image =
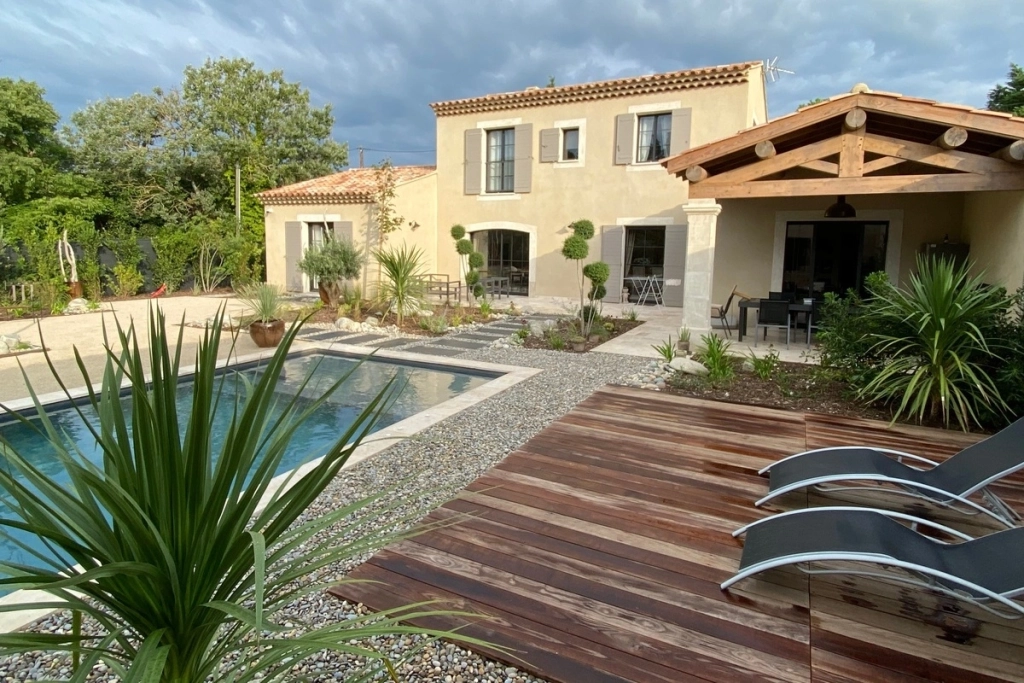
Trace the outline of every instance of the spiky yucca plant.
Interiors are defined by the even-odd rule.
[[[921,420],[927,417],[941,420],[947,427],[953,420],[964,431],[979,423],[981,411],[1002,413],[1007,407],[983,365],[994,353],[981,330],[989,322],[1004,312],[1007,304],[1002,294],[982,284],[981,276],[970,276],[968,264],[958,266],[947,260],[919,257],[907,290],[888,285],[872,289],[873,300],[869,310],[883,329],[902,331],[897,333],[880,334],[872,352],[885,360],[879,372],[858,392],[862,398],[894,405],[894,420],[907,414]]]
[[[382,269],[382,278],[379,288],[378,297],[387,308],[386,314],[394,312],[397,324],[401,326],[406,315],[417,312],[425,306],[424,259],[423,251],[417,247],[411,247],[404,245],[387,249],[379,249],[372,252]]]
[[[4,563],[2,587],[42,590],[56,598],[47,604],[4,605],[2,611],[32,608],[70,609],[94,619],[100,632],[97,636],[24,632],[0,635],[0,655],[42,650],[68,652],[79,664],[71,680],[85,681],[96,663],[104,662],[125,681],[197,683],[205,681],[298,680],[291,667],[324,650],[365,656],[372,667],[394,671],[384,654],[359,645],[360,639],[386,634],[442,634],[402,625],[399,621],[440,614],[425,603],[371,617],[355,617],[297,635],[277,622],[277,612],[307,593],[326,589],[318,576],[332,564],[354,558],[395,538],[380,532],[368,507],[376,498],[356,502],[315,517],[302,516],[384,414],[398,388],[388,382],[313,468],[274,491],[272,482],[297,430],[346,381],[343,377],[312,401],[299,402],[310,381],[308,377],[292,398],[281,399],[274,391],[299,325],[294,325],[255,381],[217,369],[220,319],[204,332],[193,377],[179,377],[182,336],[171,346],[162,313],[150,313],[148,354],[141,351],[133,327],[117,329],[120,348],[107,356],[101,389],[79,402],[98,415],[98,426],[87,426],[103,454],[98,466],[67,445],[36,398],[37,425],[24,418],[50,446],[69,482],[60,484],[4,442],[8,467],[0,468],[0,487],[13,513],[0,521],[0,530],[32,533],[43,539],[46,551],[18,543],[36,559],[33,564]],[[181,382],[193,383],[191,408],[180,412],[176,400]],[[233,417],[225,433],[213,434],[213,414],[227,410]],[[130,418],[123,407],[121,389],[124,378],[130,384]],[[86,386],[93,384],[80,357],[78,363]],[[229,399],[229,383],[240,391]]]

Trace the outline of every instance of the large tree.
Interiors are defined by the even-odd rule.
[[[50,103],[45,100],[43,89],[33,82],[0,77],[0,204],[18,204],[43,193],[55,167],[62,157],[62,148],[56,136],[56,126],[60,117]]]
[[[1024,117],[1024,68],[1011,62],[1007,83],[997,85],[989,92],[987,106],[988,110],[1004,112]]]

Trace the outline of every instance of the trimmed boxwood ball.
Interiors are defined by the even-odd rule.
[[[595,236],[595,229],[593,223],[587,219],[580,219],[570,224],[570,228],[574,234],[587,241]]]
[[[590,299],[594,301],[604,299],[607,295],[607,291],[605,285],[601,284],[595,284],[592,288],[590,294]]]
[[[472,289],[474,297],[479,298],[483,297],[485,293],[484,287],[480,284],[475,284]]]
[[[480,275],[478,271],[474,270],[469,270],[465,275],[466,284],[471,287],[479,283]]]
[[[610,276],[610,269],[608,265],[601,261],[595,261],[584,266],[582,271],[584,276],[588,278],[594,286],[602,285],[607,281]]]
[[[467,256],[473,253],[473,247],[472,242],[468,239],[462,238],[464,239],[459,239],[456,243],[456,249],[458,254],[462,256]]]
[[[450,228],[450,233],[453,239],[457,241],[465,237],[466,231],[464,227],[459,224],[455,224]]]
[[[573,234],[565,239],[561,252],[566,259],[573,260],[582,260],[586,258],[589,252],[589,247],[585,239],[578,234]]]
[[[484,259],[483,255],[479,252],[474,252],[468,255],[468,265],[472,268],[476,269],[484,267]]]

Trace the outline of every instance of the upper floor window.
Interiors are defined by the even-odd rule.
[[[562,148],[561,161],[571,161],[579,159],[579,128],[567,128],[562,130]]]
[[[515,148],[515,128],[506,128],[505,129],[491,130],[487,132],[487,154],[486,193],[509,193],[514,192]]]
[[[637,163],[656,162],[670,155],[671,145],[672,113],[661,113],[660,114],[642,115],[638,116],[639,129],[637,139]]]

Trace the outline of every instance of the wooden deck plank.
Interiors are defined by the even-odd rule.
[[[949,681],[971,683],[1024,680],[1024,627],[952,600],[865,578],[805,575],[793,569],[771,571],[723,593],[717,585],[735,572],[743,544],[729,532],[776,509],[835,503],[831,494],[790,494],[766,511],[752,507],[768,486],[756,471],[778,458],[810,448],[859,443],[886,446],[941,459],[978,440],[977,436],[860,420],[704,401],[616,387],[598,390],[425,519],[441,525],[378,553],[349,576],[381,583],[343,584],[331,592],[381,610],[431,598],[489,618],[485,621],[435,620],[441,627],[465,626],[466,632],[515,651],[515,657],[485,647],[482,652],[555,682],[771,681],[836,683]],[[1024,507],[1024,475],[993,488],[1012,506]]]

